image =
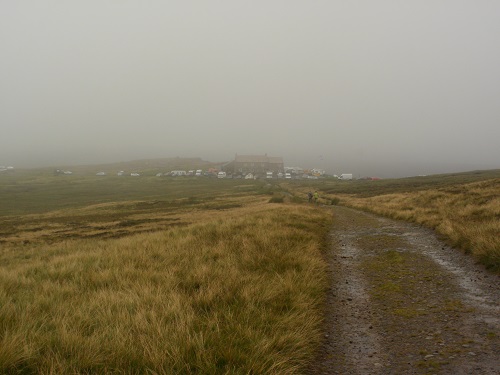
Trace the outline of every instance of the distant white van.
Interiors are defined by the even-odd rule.
[[[267,172],[266,174],[266,178],[268,179],[272,179],[273,177],[273,172]]]
[[[217,177],[220,178],[226,178],[226,172],[221,171],[220,173],[219,171]]]
[[[196,170],[196,174],[194,175],[198,176],[202,176],[203,171],[200,169],[198,170]]]
[[[291,179],[292,178],[291,173],[285,173],[285,179]]]
[[[351,174],[341,174],[338,178],[338,179],[343,180],[351,180],[353,179],[353,175]]]

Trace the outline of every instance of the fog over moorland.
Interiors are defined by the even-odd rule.
[[[265,154],[284,157],[285,165],[324,168],[329,172],[389,177],[500,168],[500,2],[487,0],[399,1],[195,1],[62,1],[44,0],[35,2],[7,1],[0,2],[0,165],[24,167],[103,163],[166,157],[198,157],[212,161],[228,161],[237,154]]]

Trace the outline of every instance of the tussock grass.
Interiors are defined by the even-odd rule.
[[[226,195],[206,200],[196,200],[192,202],[187,198],[169,201],[137,201],[101,203],[78,208],[55,210],[47,213],[5,217],[0,217],[0,240],[7,245],[13,243],[54,243],[74,238],[115,238],[127,236],[131,234],[157,231],[179,226],[183,226],[217,217],[222,215],[226,216],[230,211],[249,205],[255,205],[265,201],[264,197],[248,195],[244,196],[230,196]]]
[[[500,271],[500,197],[500,179],[485,181],[455,186],[455,187],[401,194],[390,194],[367,198],[359,198],[352,196],[346,196],[342,198],[344,203],[349,206],[373,212],[394,218],[411,221],[431,228],[448,240],[451,245],[471,254],[483,264],[496,271]]]
[[[242,208],[235,208],[217,215],[212,211],[190,212],[193,224],[109,240],[75,239],[48,245],[42,243],[7,247],[0,251],[0,373],[33,373],[56,374],[66,373],[191,374],[299,374],[320,339],[321,305],[327,282],[321,251],[330,220],[326,211],[302,206],[270,205],[264,200]]]
[[[400,220],[410,221],[433,229],[452,246],[472,255],[481,263],[495,272],[500,272],[500,181],[498,177],[500,171],[496,170],[393,180],[340,182],[334,181],[323,181],[320,186],[322,198],[335,200],[339,204],[371,212]],[[300,196],[305,197],[308,187],[296,186],[293,191]]]
[[[270,198],[269,203],[284,203],[285,199],[285,197],[281,194],[275,194]]]

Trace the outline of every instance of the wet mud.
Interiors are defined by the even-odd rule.
[[[334,207],[334,226],[330,234],[331,246],[326,255],[329,264],[330,284],[324,314],[324,341],[307,374],[500,374],[500,278],[477,264],[469,257],[441,242],[432,231],[409,223],[396,221],[342,207]]]

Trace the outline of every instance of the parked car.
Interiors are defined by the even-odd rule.
[[[171,174],[171,176],[186,176],[187,174],[187,172],[183,170],[175,170],[170,172]]]
[[[131,173],[130,176],[135,176],[133,177],[140,176],[140,174],[138,173]]]

